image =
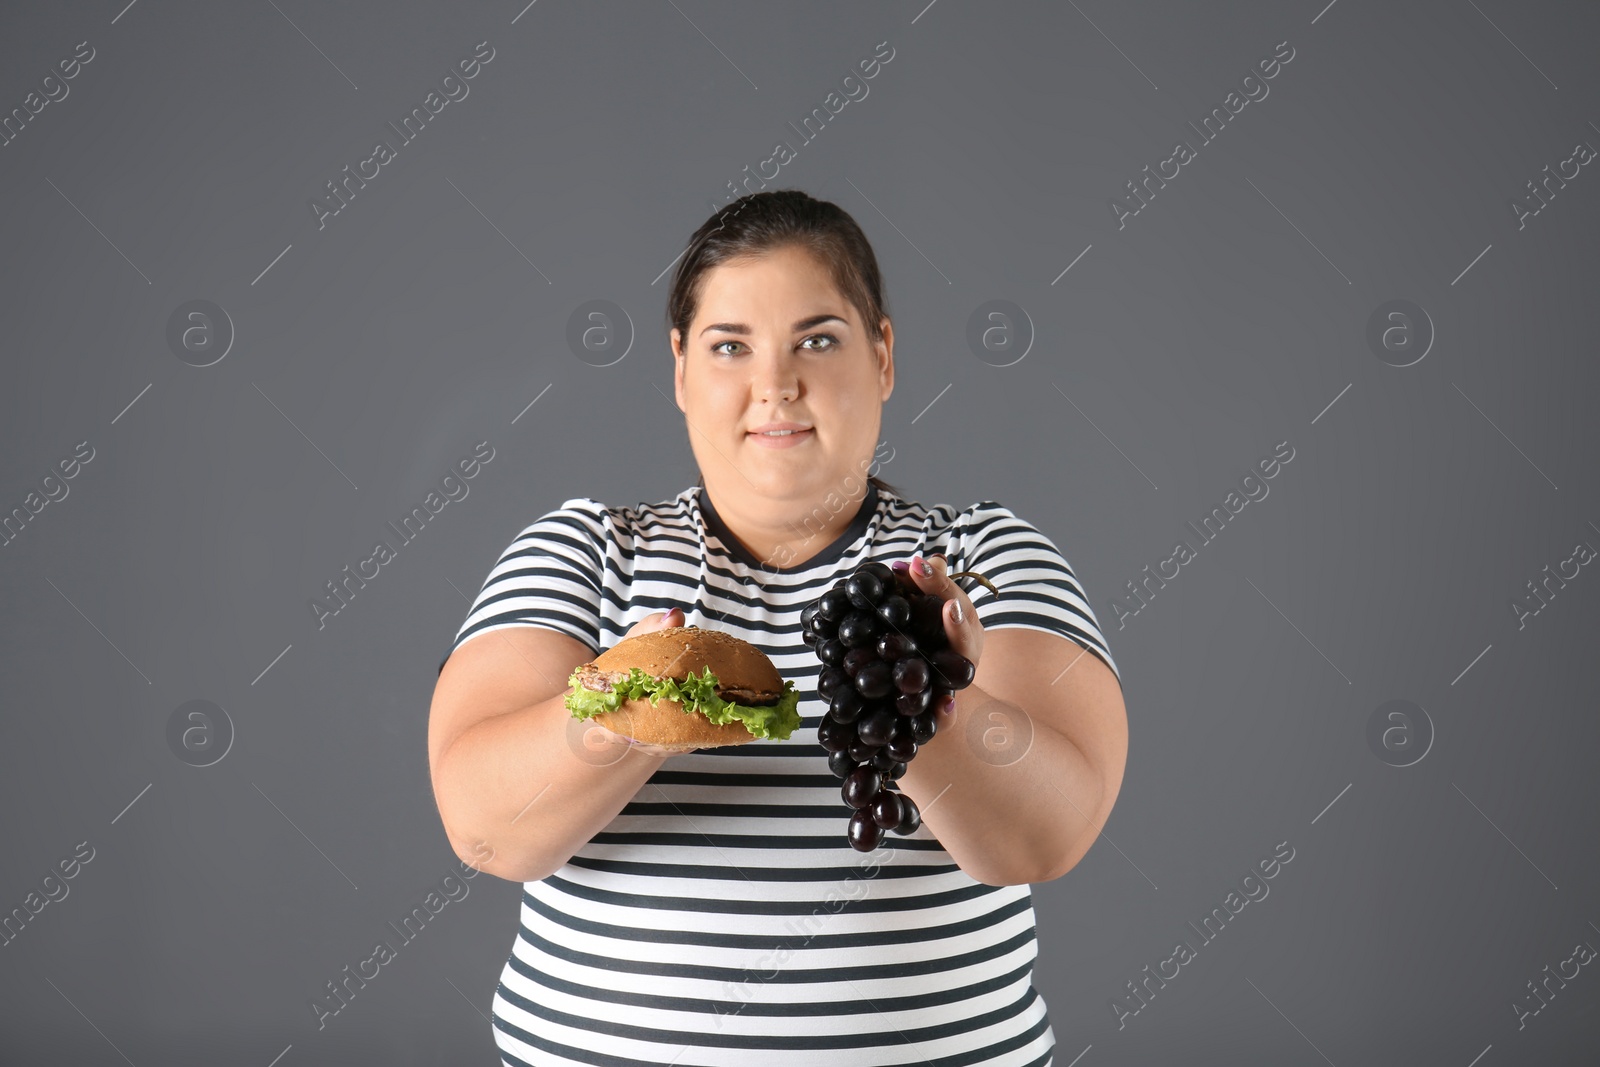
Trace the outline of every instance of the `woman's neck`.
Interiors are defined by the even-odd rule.
[[[870,488],[865,482],[851,496],[839,490],[820,500],[794,501],[775,501],[746,494],[727,494],[708,482],[704,488],[717,517],[728,531],[755,559],[779,568],[789,568],[803,564],[826,548],[847,531],[857,516]]]

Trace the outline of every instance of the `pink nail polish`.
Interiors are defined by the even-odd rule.
[[[930,576],[933,572],[927,561],[919,555],[914,557],[911,565],[912,569],[917,575],[925,577]]]

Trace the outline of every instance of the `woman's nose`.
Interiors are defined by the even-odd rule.
[[[798,379],[790,360],[780,357],[761,362],[757,380],[755,384],[757,397],[770,402],[795,399],[798,392]]]

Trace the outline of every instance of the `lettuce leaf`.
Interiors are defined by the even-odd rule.
[[[801,723],[798,705],[800,695],[792,681],[784,680],[781,699],[771,706],[752,706],[726,700],[715,693],[718,680],[708,665],[700,676],[690,671],[682,682],[671,678],[654,678],[636,667],[631,668],[626,678],[614,683],[611,692],[592,691],[580,685],[578,669],[568,679],[573,691],[566,695],[564,703],[574,718],[582,720],[615,709],[626,700],[646,698],[655,706],[663,697],[681,702],[685,714],[702,713],[712,724],[723,725],[738,719],[755,738],[786,741]]]

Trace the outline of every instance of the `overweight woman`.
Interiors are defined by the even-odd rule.
[[[894,389],[894,342],[875,254],[853,219],[835,205],[786,189],[733,201],[699,227],[677,269],[668,302],[675,394],[702,480],[669,498],[636,507],[570,498],[520,531],[490,570],[440,671],[429,717],[429,766],[442,825],[462,861],[523,886],[519,927],[494,995],[493,1034],[504,1065],[712,1065],[773,1067],[931,1064],[1046,1067],[1056,1039],[1032,976],[1037,944],[1029,884],[1059,878],[1084,856],[1109,816],[1123,777],[1128,734],[1118,672],[1082,586],[1053,541],[1004,505],[988,499],[963,508],[912,502],[875,476],[882,408]],[[815,695],[820,660],[801,639],[801,612],[837,582],[870,561],[907,569],[918,587],[941,598],[949,643],[976,665],[974,680],[935,709],[936,729],[897,782],[921,811],[921,826],[863,855],[846,841],[847,807],[816,730],[829,708]],[[802,726],[789,738],[672,754],[573,719],[562,703],[571,671],[629,635],[682,624],[722,630],[757,645],[801,691]],[[951,573],[980,572],[997,588],[965,592]]]

